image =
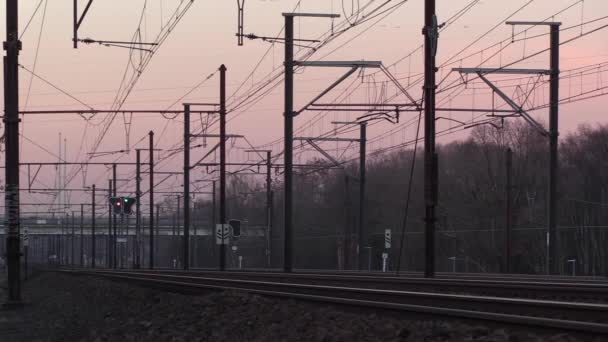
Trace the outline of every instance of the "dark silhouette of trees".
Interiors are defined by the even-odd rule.
[[[506,224],[506,149],[513,149],[512,190],[512,271],[520,273],[544,273],[546,266],[548,140],[522,121],[507,121],[502,129],[487,125],[474,127],[468,139],[439,146],[439,196],[437,240],[437,262],[439,271],[452,271],[455,261],[457,272],[500,272],[503,259],[504,231]],[[572,259],[576,259],[577,274],[608,275],[608,135],[608,126],[581,126],[576,132],[561,138],[558,235],[559,265],[562,274],[571,274]],[[294,187],[295,201],[295,268],[313,268],[348,269],[356,266],[356,242],[358,227],[358,163],[344,165],[344,170],[302,170],[296,175]],[[413,150],[404,149],[369,157],[367,169],[368,179],[364,247],[371,247],[372,269],[380,269],[382,252],[389,252],[390,268],[396,267],[402,230],[405,234],[401,260],[401,270],[421,271],[423,264],[423,154],[419,151],[416,159],[407,227],[402,227]],[[229,176],[229,217],[248,220],[249,229],[262,231],[265,221],[265,178],[238,174]],[[274,182],[272,246],[273,266],[279,267],[282,262],[282,200],[281,177],[276,176]],[[263,266],[263,248],[249,250],[249,258]],[[384,251],[384,229],[392,229],[392,249]],[[239,243],[243,246],[261,236],[248,238],[246,233]],[[197,206],[208,214],[208,201]],[[311,164],[326,165],[324,161],[312,159]],[[361,250],[367,258],[370,248]]]

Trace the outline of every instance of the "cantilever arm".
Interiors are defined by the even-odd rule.
[[[509,97],[485,77],[482,72],[477,72],[477,75],[497,94],[510,106],[518,113],[522,115],[522,117],[536,129],[544,136],[549,136],[549,132],[539,123],[533,118],[520,106],[516,103]]]
[[[310,139],[306,141],[312,146],[330,161],[335,165],[333,166],[339,167],[341,166],[339,162],[330,155],[318,145],[311,139]]]
[[[358,70],[359,66],[353,66],[352,68],[336,81],[323,91],[311,101],[301,109],[293,113],[294,117],[306,110],[317,101],[345,80],[350,76],[357,70]]]

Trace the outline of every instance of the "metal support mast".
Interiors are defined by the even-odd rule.
[[[92,186],[92,203],[91,226],[91,267],[94,268],[96,267],[96,241],[95,224],[96,226],[95,217],[96,213],[95,212],[95,206],[96,186],[94,183]]]
[[[183,215],[184,219],[183,250],[183,267],[185,271],[189,269],[190,256],[189,249],[189,237],[190,215],[190,105],[186,104],[184,106],[184,151],[183,180],[183,190],[184,188],[183,197],[184,211]]]
[[[71,226],[70,243],[70,247],[71,251],[70,256],[70,266],[74,267],[75,263],[75,250],[74,252],[75,246],[74,247],[75,241],[75,213],[73,210],[71,213]]]
[[[177,260],[179,261],[180,257],[179,253],[180,251],[179,241],[180,231],[180,203],[181,195],[177,195],[177,209],[174,216],[174,227],[172,241],[172,247],[176,247],[175,255]],[[177,235],[177,242],[178,240],[177,246],[174,245],[175,239],[176,241],[175,235]]]
[[[80,267],[84,267],[84,204],[81,204],[80,225]]]
[[[149,225],[149,268],[152,269],[154,268],[154,161],[153,157],[154,149],[154,132],[150,130],[149,135],[149,203],[150,208]]]
[[[4,96],[5,110],[4,123],[5,153],[5,198],[6,208],[5,215],[7,219],[6,250],[7,264],[8,296],[6,306],[17,305],[21,303],[20,262],[20,234],[19,191],[19,119],[18,115],[19,107],[18,59],[21,46],[18,33],[18,0],[6,0],[6,40],[3,47],[6,52],[4,59]]]
[[[68,240],[67,238],[69,234],[69,213],[65,212],[65,222],[63,226],[62,224],[62,233],[64,249],[63,262],[64,265],[68,265],[70,260],[69,259],[70,257],[68,249]]]
[[[284,261],[283,272],[291,272],[293,265],[293,139],[293,122],[294,118],[298,113],[294,111],[294,68],[297,64],[294,60],[294,17],[336,18],[339,15],[329,14],[305,13],[283,13],[285,20],[285,30],[284,43],[285,47],[284,70],[285,75],[284,86]],[[306,62],[298,62],[298,65],[305,66],[329,66],[327,65],[341,66],[341,63]]]
[[[438,41],[438,27],[436,13],[436,0],[425,0],[425,26],[422,31],[425,36],[425,72],[424,95],[425,129],[425,149],[424,179],[425,193],[424,197],[425,201],[425,277],[435,277],[435,230],[436,216],[435,212],[438,198],[437,159],[435,140],[436,131],[435,122],[436,62],[436,57]]]
[[[211,230],[212,232],[216,228],[217,218],[216,216],[217,214],[216,196],[217,192],[216,187],[216,180],[213,180],[212,183],[212,225]],[[212,238],[212,243],[214,243],[213,240]]]
[[[293,120],[294,115],[293,111],[294,59],[294,19],[293,15],[285,15],[285,59],[284,63],[285,73],[284,102],[284,206],[284,247],[283,268],[285,272],[292,272],[292,257],[293,201]]]
[[[141,183],[141,149],[137,149],[136,152],[136,204],[136,226],[135,251],[135,259],[134,268],[139,269],[141,266],[140,250],[141,246],[140,241],[141,243]]]
[[[266,247],[267,267],[270,268],[271,266],[271,241],[272,219],[272,200],[273,196],[272,189],[272,150],[265,150],[253,149],[251,150],[246,150],[246,152],[265,153],[266,155],[266,219]]]
[[[550,53],[550,68],[551,72],[550,79],[550,151],[549,184],[549,224],[548,228],[549,234],[549,250],[548,271],[552,274],[559,274],[557,247],[557,198],[558,194],[557,189],[558,167],[558,156],[559,116],[559,81],[560,69],[559,62],[560,34],[559,25],[550,25],[550,38],[551,42]]]
[[[550,27],[550,70],[542,70],[542,74],[550,74],[549,127],[548,132],[538,124],[536,125],[543,135],[549,137],[549,152],[550,156],[549,164],[548,215],[547,244],[547,267],[546,272],[549,274],[557,274],[559,268],[557,244],[557,201],[558,193],[557,189],[558,169],[559,168],[558,157],[559,117],[559,105],[560,45],[560,22],[552,22],[544,21],[540,22],[530,21],[508,21],[506,25],[536,26],[541,25]]]
[[[503,257],[504,259],[504,273],[510,273],[511,271],[510,263],[511,255],[511,241],[512,219],[512,149],[508,148],[506,151],[506,217],[504,249]]]
[[[220,266],[220,270],[225,270],[225,262],[226,264],[224,233],[224,225],[227,224],[226,201],[226,70],[226,66],[222,64],[220,67],[220,113],[219,111],[220,119],[220,223],[222,227],[222,239],[220,247],[220,254],[219,258]]]
[[[271,151],[266,151],[266,164],[267,168],[266,179],[266,210],[267,240],[267,252],[266,250],[267,258],[267,265],[270,269],[271,265],[271,261],[272,241],[271,235],[272,229],[272,207],[273,209],[272,200],[273,197],[272,192],[272,181],[271,172],[272,170]]]
[[[506,25],[539,26],[550,26],[550,69],[532,69],[478,68],[456,68],[452,70],[462,73],[474,73],[508,104],[513,109],[515,113],[521,116],[542,135],[549,138],[550,162],[549,160],[548,220],[546,256],[547,261],[546,273],[558,274],[557,235],[557,202],[558,152],[558,143],[559,129],[558,125],[559,113],[559,77],[560,73],[559,60],[560,36],[560,22],[537,21],[507,21]],[[510,74],[527,74],[550,75],[550,127],[548,131],[518,104],[484,76],[489,73]]]
[[[359,199],[359,229],[358,233],[357,256],[358,269],[361,270],[364,264],[362,250],[365,243],[367,243],[366,239],[367,235],[365,228],[365,202],[366,192],[365,194],[366,186],[366,157],[367,123],[360,123],[360,166]]]
[[[113,263],[112,267],[116,269],[117,267],[117,259],[118,261],[117,252],[117,220],[116,215],[112,215],[113,217],[112,237],[111,239],[112,243],[112,247]],[[112,186],[112,193],[113,197],[117,197],[117,165],[113,163],[112,168],[113,175]]]
[[[109,210],[108,215],[108,232],[106,244],[107,250],[107,268],[111,268],[113,264],[112,257],[112,222],[113,210],[112,205],[109,200],[112,196],[112,181],[110,178],[108,181],[108,202],[107,200]]]

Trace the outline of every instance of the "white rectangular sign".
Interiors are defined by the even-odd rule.
[[[119,243],[125,243],[127,242],[127,238],[123,237],[119,237],[115,240]]]
[[[216,238],[216,244],[218,245],[222,245],[222,239],[225,245],[228,241],[230,236],[230,228],[229,224],[216,224],[215,234]],[[223,225],[223,230],[222,228]]]
[[[391,229],[385,229],[384,241],[385,243],[385,249],[390,249],[391,247],[392,238]]]

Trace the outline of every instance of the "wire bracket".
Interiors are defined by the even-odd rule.
[[[73,48],[77,50],[79,41],[78,36],[78,31],[90,8],[92,4],[93,0],[88,0],[87,4],[82,14],[79,17],[78,10],[78,0],[74,0],[73,5]]]
[[[244,8],[245,0],[237,0],[238,12],[238,30],[236,36],[237,34],[238,42],[238,46],[243,46],[244,40]]]

